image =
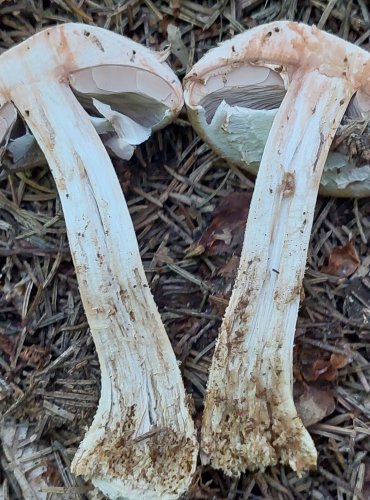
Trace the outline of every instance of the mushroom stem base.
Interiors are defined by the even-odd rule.
[[[242,398],[233,400],[222,392],[224,396],[220,397],[220,388],[214,386],[208,390],[203,425],[207,433],[203,431],[202,442],[202,449],[205,455],[210,457],[213,466],[222,470],[230,476],[237,476],[246,470],[262,470],[279,462],[288,464],[295,470],[299,472],[314,468],[316,463],[316,451],[311,438],[298,416],[291,398],[290,387],[279,386],[279,375],[271,382],[276,384],[266,388],[266,382],[260,374],[266,367],[259,366],[255,367],[249,379],[244,382],[240,380],[238,392],[243,394]],[[277,373],[281,373],[281,366],[279,362],[280,368],[271,365],[271,370],[277,369]],[[229,388],[234,383],[229,381]]]
[[[114,428],[107,428],[103,437],[95,442],[95,446],[74,460],[75,473],[92,478],[94,485],[99,487],[109,498],[120,498],[139,499],[143,498],[173,500],[177,499],[181,490],[185,488],[192,473],[195,444],[191,436],[187,437],[169,428],[162,427],[154,428],[145,434],[137,435],[136,428],[138,407],[132,407],[127,410],[125,419]]]

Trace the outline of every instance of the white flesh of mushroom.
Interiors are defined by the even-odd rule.
[[[202,459],[230,475],[237,475],[248,469],[255,470],[279,463],[287,463],[299,473],[315,466],[317,453],[313,441],[298,416],[292,397],[292,352],[303,277],[316,199],[323,169],[332,139],[354,92],[362,86],[366,87],[369,76],[370,58],[366,52],[314,28],[287,22],[278,22],[256,28],[236,37],[210,52],[198,62],[186,78],[185,97],[189,115],[197,131],[220,151],[222,146],[218,132],[208,124],[201,104],[206,98],[209,83],[215,90],[234,77],[234,69],[249,61],[264,66],[278,67],[281,75],[289,78],[289,87],[272,125],[263,154],[250,207],[238,273],[230,301],[223,320],[212,363],[206,395],[202,432]],[[221,104],[213,116],[226,110]]]
[[[204,86],[207,93],[199,102],[197,122],[194,124],[199,134],[203,136],[210,146],[229,162],[237,165],[256,175],[271,126],[285,94],[285,87],[289,83],[285,74],[285,82],[273,68],[258,67],[245,63],[241,67],[233,69],[229,74],[210,76]],[[346,154],[339,152],[329,152],[320,183],[320,194],[342,197],[363,197],[370,195],[370,163],[358,165]],[[369,98],[359,91],[352,99],[346,112],[352,119],[361,122],[369,118]],[[204,130],[208,131],[204,137]]]
[[[158,101],[163,123],[170,119],[171,113],[181,107],[181,92],[178,81],[169,68],[159,63],[154,53],[122,37],[101,29],[79,25],[64,25],[42,32],[1,56],[0,94],[15,104],[45,154],[54,178],[62,204],[70,246],[83,303],[98,355],[101,369],[101,396],[95,418],[80,446],[72,464],[73,472],[86,476],[110,498],[176,499],[188,488],[196,465],[197,447],[193,423],[189,413],[180,371],[144,274],[134,230],[121,188],[108,155],[87,114],[78,102],[64,73],[68,63],[77,70],[79,65],[94,65],[110,59],[121,61],[133,54],[147,67],[146,94],[153,81],[152,96]]]

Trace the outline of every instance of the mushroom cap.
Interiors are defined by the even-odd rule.
[[[36,34],[27,40],[3,53],[0,57],[1,72],[0,77],[0,93],[5,102],[12,102],[12,89],[52,80],[71,86],[77,97],[95,116],[104,116],[109,132],[116,132],[119,138],[108,137],[117,151],[124,150],[123,157],[131,157],[133,146],[148,138],[152,130],[166,126],[181,109],[183,105],[183,96],[181,84],[171,69],[164,61],[165,57],[163,53],[155,52],[125,37],[101,28],[75,23],[69,23],[48,28]],[[131,147],[130,151],[125,150],[127,144]],[[98,104],[99,110],[94,104],[94,100]],[[25,62],[28,68],[25,72]],[[121,132],[123,127],[127,132]]]
[[[355,120],[361,119],[370,112],[370,55],[362,49],[314,27],[287,21],[280,21],[257,27],[236,36],[211,50],[196,63],[184,79],[184,95],[190,121],[198,133],[218,154],[229,162],[256,174],[273,120],[296,69],[303,66],[310,70],[315,68],[329,76],[339,76],[347,80],[350,93],[356,93],[346,114]],[[345,152],[330,153],[324,169],[320,189],[321,194],[348,197],[368,196],[370,192],[370,165],[364,164],[357,165]]]

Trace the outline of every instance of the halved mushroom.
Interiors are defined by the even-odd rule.
[[[260,26],[235,37],[207,53],[190,71],[185,81],[185,99],[191,120],[198,132],[220,152],[224,145],[224,155],[241,162],[244,154],[253,154],[243,147],[249,140],[244,121],[247,114],[240,105],[236,111],[224,99],[209,112],[210,93],[219,92],[228,81],[233,88],[246,78],[248,87],[251,81],[249,75],[256,70],[258,86],[266,82],[281,94],[287,85],[287,91],[277,112],[265,110],[272,122],[259,169],[249,213],[237,278],[222,325],[211,367],[205,402],[202,433],[203,458],[230,475],[237,475],[247,469],[261,469],[279,462],[288,463],[299,473],[315,466],[317,453],[313,441],[297,415],[292,395],[292,351],[301,290],[316,199],[324,164],[333,138],[352,96],[359,90],[366,109],[370,103],[370,55],[365,51],[332,35],[302,24],[282,21]],[[250,119],[250,127],[257,127],[260,122]]]
[[[207,73],[207,78],[203,85],[194,86],[187,103],[192,124],[199,134],[218,154],[229,162],[256,175],[261,161],[264,148],[276,114],[289,86],[289,75],[283,71],[281,67],[271,64],[260,66],[251,61],[244,61],[242,65],[233,63],[232,68],[224,64],[224,56],[220,54],[211,59],[203,59],[204,68]],[[352,156],[348,147],[342,147],[336,151],[329,152],[324,168],[320,184],[320,194],[341,197],[365,197],[370,195],[370,162]],[[352,129],[362,130],[364,122],[370,117],[369,98],[360,90],[353,96],[345,113],[347,130],[351,124]]]
[[[88,115],[78,101],[77,96],[99,117],[109,121],[108,134],[119,131],[120,139],[119,146],[129,158],[135,145],[146,139],[152,130],[167,124],[182,107],[182,89],[175,75],[156,53],[128,39],[103,29],[77,24],[65,24],[41,32],[0,56],[0,101],[3,105],[0,114],[4,119],[6,107],[15,106],[44,152],[55,180],[64,211],[69,242],[82,299],[99,358],[102,378],[101,396],[96,415],[72,463],[75,473],[85,475],[110,498],[176,498],[187,489],[195,468],[197,453],[197,444],[178,365],[146,280],[131,219],[111,161]],[[11,127],[12,115],[4,121]]]

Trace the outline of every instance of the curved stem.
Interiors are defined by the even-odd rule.
[[[314,70],[307,74],[297,71],[276,117],[265,148],[258,174],[247,223],[242,254],[235,286],[222,325],[209,377],[203,423],[202,448],[214,466],[232,475],[236,475],[247,469],[263,469],[278,462],[289,463],[298,473],[316,465],[316,450],[311,438],[298,416],[294,405],[292,393],[292,351],[302,283],[316,199],[323,166],[333,137],[350,98],[348,84],[340,78],[329,78]]]
[[[91,477],[94,483],[113,499],[121,495],[139,499],[144,491],[148,498],[176,498],[188,488],[195,467],[197,447],[180,372],[172,349],[146,280],[132,223],[118,180],[110,160],[87,116],[66,84],[51,83],[35,84],[12,91],[12,99],[24,117],[45,155],[54,177],[62,204],[71,251],[84,307],[99,357],[102,379],[102,390],[98,409],[92,425],[81,444],[72,465],[75,472]]]

